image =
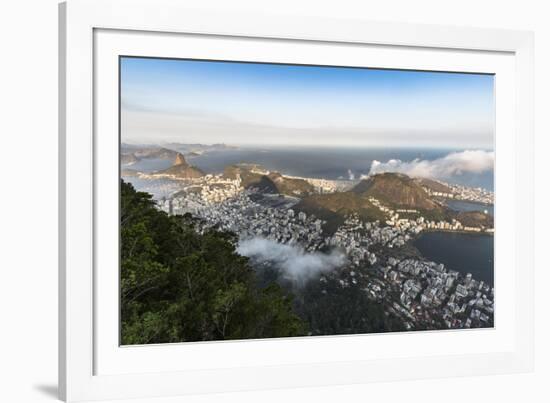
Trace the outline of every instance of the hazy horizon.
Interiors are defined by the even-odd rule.
[[[137,144],[189,143],[261,146],[369,147],[437,148],[446,149],[494,149],[494,79],[493,75],[333,67],[306,66],[122,57],[121,62],[121,142]]]
[[[457,152],[469,150],[494,151],[494,146],[481,147],[438,146],[440,145],[419,145],[395,146],[389,147],[385,145],[371,145],[367,144],[356,146],[344,144],[344,145],[337,144],[333,145],[329,144],[311,144],[303,143],[289,144],[267,143],[247,143],[247,144],[227,142],[182,141],[156,141],[153,139],[133,140],[121,140],[122,145],[137,147],[141,146],[146,147],[163,147],[167,148],[172,145],[187,146],[195,145],[208,146],[222,145],[227,147],[253,149],[258,150],[263,148],[268,149],[292,149],[296,148],[313,149],[360,149],[383,150],[387,149],[402,150],[433,150],[453,152]]]

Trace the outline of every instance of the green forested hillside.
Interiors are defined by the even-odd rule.
[[[324,229],[327,233],[332,234],[342,225],[345,220],[345,216],[353,214],[357,214],[363,219],[370,221],[385,221],[386,216],[365,197],[362,197],[353,192],[334,192],[336,193],[320,194],[311,195],[302,199],[294,208],[297,211],[302,211],[308,214],[312,214],[321,219],[327,221]]]
[[[426,211],[442,211],[441,206],[432,200],[426,191],[413,179],[403,174],[395,173],[383,173],[375,175],[363,180],[352,189],[353,192],[367,197],[372,196],[388,206],[406,208],[411,208]]]
[[[130,184],[121,182],[121,344],[135,344],[293,336],[304,334],[303,322],[292,312],[292,299],[275,282],[261,289],[257,286],[257,279],[247,259],[236,254],[235,245],[236,240],[232,234],[211,231],[200,235],[194,229],[194,222],[190,217],[170,216],[156,209],[149,194],[135,191]]]

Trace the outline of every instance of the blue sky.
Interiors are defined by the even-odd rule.
[[[492,148],[494,127],[493,76],[487,75],[331,67],[137,58],[121,58],[122,140],[128,142],[188,142],[242,144],[273,144],[366,146],[373,145],[476,148]]]

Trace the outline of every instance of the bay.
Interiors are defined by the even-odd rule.
[[[482,212],[487,211],[487,213],[494,216],[494,206],[485,204],[468,201],[458,200],[447,200],[446,202],[447,206],[453,210],[460,212],[480,211]]]
[[[421,253],[425,258],[439,263],[443,263],[447,268],[460,272],[464,274],[471,273],[474,279],[481,280],[494,287],[494,238],[492,235],[478,234],[471,234],[452,232],[424,232],[414,241],[414,245]]]

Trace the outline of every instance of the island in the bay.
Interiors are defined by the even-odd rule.
[[[124,57],[120,57],[120,341],[126,345],[414,331],[436,331],[495,327],[494,226],[494,79],[493,75],[344,67]]]

